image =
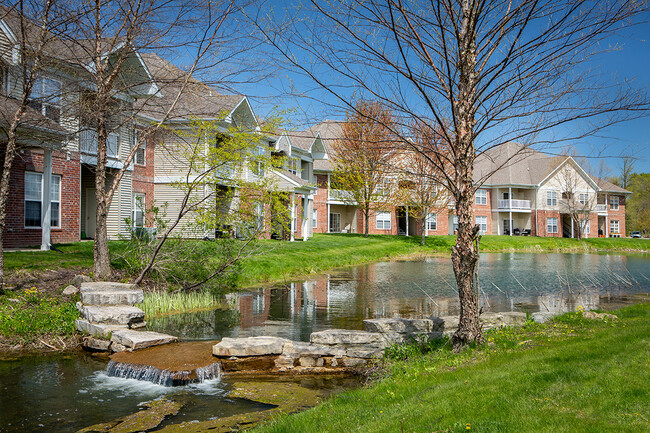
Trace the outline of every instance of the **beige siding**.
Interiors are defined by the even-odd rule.
[[[155,205],[162,209],[167,203],[165,210],[167,222],[173,222],[176,218],[179,212],[182,201],[185,193],[180,189],[168,183],[157,183],[154,187]],[[184,218],[174,231],[172,235],[193,238],[200,238],[207,235],[192,225],[193,219],[191,213]],[[195,193],[192,198],[194,201],[200,199],[202,193]]]
[[[5,31],[0,30],[0,56],[6,63],[11,64],[13,59],[12,58],[12,45],[8,36],[3,32]]]
[[[155,145],[156,177],[177,176],[186,176],[189,165],[188,159],[186,158],[187,146],[182,138],[172,133],[165,133],[161,141]]]

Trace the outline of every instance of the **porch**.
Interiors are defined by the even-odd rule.
[[[526,236],[532,234],[532,228],[531,213],[513,213],[510,220],[510,212],[498,212],[498,219],[494,225],[496,228],[496,234],[501,235],[521,235]]]
[[[328,204],[328,233],[358,233],[357,222],[357,207],[353,205]]]

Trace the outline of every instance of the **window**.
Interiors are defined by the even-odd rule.
[[[263,159],[266,154],[266,149],[262,146],[257,146],[253,153],[252,170],[254,174],[260,177],[264,176],[264,164]]]
[[[453,218],[453,231],[454,233],[458,231],[458,217],[454,215]]]
[[[546,196],[547,194],[547,206],[551,206],[553,207],[557,206],[557,192],[555,191],[547,191]]]
[[[57,80],[49,78],[38,77],[34,81],[30,98],[29,105],[36,110],[40,112],[45,116],[57,122],[60,120],[61,108],[61,82]]]
[[[589,194],[587,193],[580,193],[579,196],[579,200],[580,204],[585,205],[587,205],[589,202]]]
[[[589,235],[590,233],[590,227],[589,220],[583,220],[582,223],[582,233],[586,235]]]
[[[264,207],[262,203],[257,203],[256,206],[255,210],[256,214],[256,228],[258,231],[262,231],[264,229],[264,225],[265,221],[264,220],[265,216]]]
[[[135,227],[144,227],[144,219],[145,201],[146,197],[144,193],[134,193],[133,213],[132,218],[134,228]]]
[[[298,206],[296,205],[294,205],[293,210],[293,217],[291,221],[291,232],[295,233],[297,230],[297,224]]]
[[[288,158],[287,161],[286,166],[286,170],[295,175],[300,175],[300,165],[299,161],[295,158]]]
[[[551,218],[547,218],[547,232],[550,233],[558,233],[558,218],[554,217],[549,217]]]
[[[312,228],[316,228],[317,226],[317,210],[313,210],[313,217],[312,224]]]
[[[134,146],[138,146],[135,156],[135,164],[142,165],[146,165],[146,143],[140,143],[140,135],[139,130],[135,129],[133,132],[134,136]]]
[[[377,212],[376,217],[376,226],[378,230],[390,230],[391,228],[391,213],[389,212]]]
[[[480,228],[480,230],[481,234],[485,234],[487,231],[487,216],[476,216],[476,223]]]
[[[610,233],[615,234],[619,234],[619,221],[617,220],[610,220]]]
[[[481,205],[486,205],[487,203],[487,190],[483,189],[478,189],[476,192],[476,204]]]
[[[340,224],[340,214],[338,213],[331,213],[330,216],[329,227],[329,231],[332,233],[337,233],[341,231]]]
[[[24,226],[30,228],[40,228],[43,210],[42,203],[42,190],[43,176],[41,173],[25,172],[25,209]],[[51,210],[50,225],[54,228],[59,228],[61,223],[60,218],[61,176],[57,175],[52,175],[50,186],[50,194]]]
[[[428,214],[426,220],[426,229],[434,231],[437,230],[437,214]]]
[[[509,198],[509,192],[504,192],[503,194],[503,198],[504,200],[508,200]]]
[[[613,210],[618,210],[619,208],[619,197],[617,196],[610,196],[609,200],[610,202],[610,209]]]

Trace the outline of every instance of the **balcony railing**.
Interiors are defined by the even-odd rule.
[[[596,207],[596,211],[599,212],[607,212],[607,205],[605,204],[597,204]]]
[[[531,210],[531,201],[529,200],[505,199],[501,199],[503,200],[498,200],[498,208],[501,209],[529,210]]]
[[[96,131],[87,129],[80,132],[80,152],[96,155],[97,154],[98,136]],[[109,133],[107,141],[107,155],[110,157],[117,158],[119,149],[118,135],[114,133]]]
[[[354,201],[354,196],[353,198],[352,192],[344,190],[333,189],[329,189],[329,198],[332,200],[340,201],[349,203]]]

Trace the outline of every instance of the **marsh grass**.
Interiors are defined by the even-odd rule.
[[[388,360],[384,378],[362,389],[343,393],[310,410],[298,414],[285,416],[257,428],[256,432],[425,432],[633,432],[650,430],[650,387],[650,350],[648,338],[650,334],[650,304],[638,304],[616,312],[620,320],[603,322],[584,319],[579,313],[566,314],[547,324],[528,323],[522,328],[507,328],[486,332],[486,344],[454,354],[446,345],[419,353],[418,347],[409,349],[405,360]]]
[[[207,310],[227,307],[226,303],[218,299],[211,293],[206,291],[169,293],[161,291],[146,292],[142,303],[136,306],[142,309],[147,317],[152,317],[167,314],[173,314],[183,312],[187,312]]]

